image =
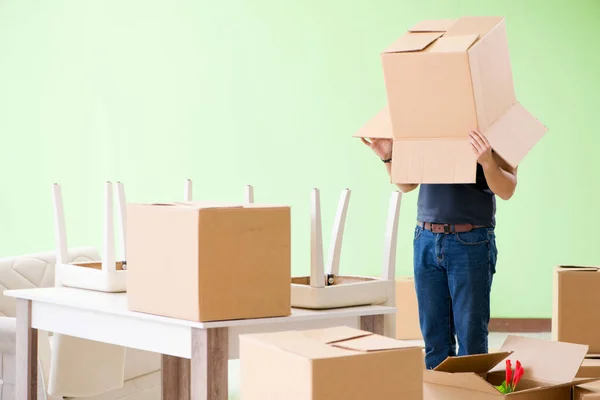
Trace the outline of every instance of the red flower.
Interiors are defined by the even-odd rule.
[[[506,377],[505,381],[508,387],[510,387],[512,380],[512,369],[511,362],[508,358],[506,361]]]
[[[516,364],[515,372],[512,383],[513,390],[517,388],[516,387],[518,383],[522,377],[524,373],[524,369],[523,369],[521,364],[520,361],[517,361]]]

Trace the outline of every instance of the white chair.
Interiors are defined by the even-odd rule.
[[[120,389],[114,390],[92,397],[86,397],[85,400],[134,400],[160,400],[161,368],[160,355],[132,349],[126,349],[124,376],[124,384]],[[36,254],[4,258],[0,259],[0,284],[4,290],[21,289],[40,287],[50,287],[54,285],[55,275],[56,251]],[[0,292],[0,379],[4,381],[0,391],[0,400],[14,400],[15,370],[15,298],[5,297]],[[45,332],[39,332],[38,345],[39,349],[38,356],[40,367],[38,375],[38,400],[60,400],[61,396],[50,396],[46,394],[51,358],[51,346],[48,336]],[[79,248],[70,250],[64,260],[69,263],[77,263],[93,261],[97,261],[101,258],[95,248]]]
[[[313,309],[325,309],[375,304],[395,306],[395,272],[398,220],[402,195],[400,191],[393,192],[390,201],[384,244],[384,250],[381,277],[368,277],[344,275],[339,275],[340,259],[343,235],[350,195],[350,189],[345,189],[341,194],[333,228],[326,273],[324,268],[320,200],[320,194],[318,189],[314,189],[311,198],[311,276],[293,277],[292,281],[291,302],[293,307]],[[395,337],[395,316],[386,316],[386,329],[385,334],[390,337]]]
[[[117,209],[119,217],[119,231],[123,256],[122,261],[116,263],[114,246],[113,186],[112,182],[106,182],[105,187],[104,246],[101,262],[91,262],[70,264],[62,261],[67,250],[66,225],[63,204],[61,187],[57,184],[53,185],[54,214],[55,218],[55,236],[57,251],[56,285],[107,292],[126,292],[125,247],[126,225],[126,203],[123,183],[117,183]]]

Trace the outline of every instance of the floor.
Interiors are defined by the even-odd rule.
[[[550,340],[550,333],[517,333],[513,334],[492,332],[489,337],[489,344],[490,352],[499,349],[508,335],[513,335],[531,337]],[[230,377],[229,382],[229,400],[240,400],[239,392],[240,372],[239,365],[239,361],[235,360],[236,361],[230,361],[229,368],[229,373]],[[416,344],[423,345],[423,341],[415,341]]]

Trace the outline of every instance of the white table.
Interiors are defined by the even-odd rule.
[[[236,359],[238,355],[238,338],[239,334],[306,329],[313,329],[344,325],[380,334],[384,331],[384,315],[396,313],[396,307],[378,306],[356,307],[321,311],[293,309],[291,316],[283,317],[199,323],[128,311],[125,294],[113,294],[66,288],[44,288],[6,291],[4,295],[17,298],[17,328],[16,361],[17,365],[16,398],[20,400],[35,400],[37,396],[37,330],[43,330],[162,354],[163,400],[227,400],[228,359]]]

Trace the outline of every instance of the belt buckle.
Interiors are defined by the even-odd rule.
[[[448,234],[452,233],[452,229],[451,225],[447,224],[444,224],[443,226],[443,230],[444,234]]]

